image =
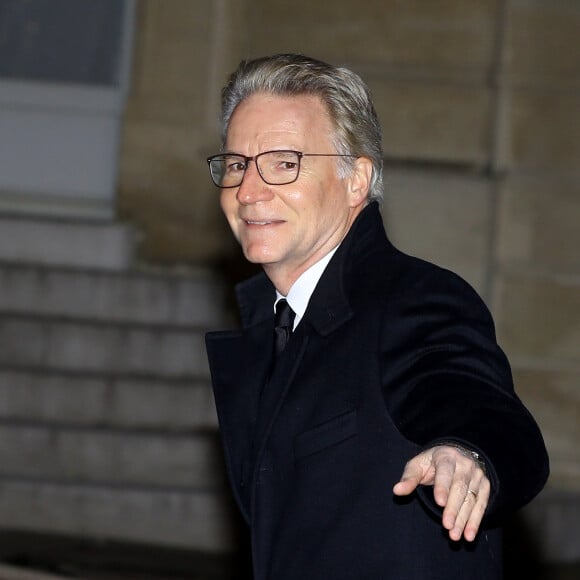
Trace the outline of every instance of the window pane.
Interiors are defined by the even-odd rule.
[[[48,82],[71,82],[83,84],[115,86],[119,84],[119,71],[122,27],[125,1],[115,0],[0,0],[0,77],[12,79],[37,80]]]

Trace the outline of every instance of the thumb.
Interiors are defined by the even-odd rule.
[[[395,485],[392,492],[396,495],[402,496],[411,494],[419,485],[423,478],[423,471],[418,463],[412,460],[406,464],[406,465],[400,480]]]

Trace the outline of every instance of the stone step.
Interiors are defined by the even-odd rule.
[[[223,327],[225,317],[224,289],[214,276],[201,268],[170,272],[130,268],[125,264],[108,264],[70,260],[62,262],[30,258],[27,263],[10,263],[0,250],[0,457],[0,524],[4,530],[41,532],[212,550],[231,550],[232,516],[204,344],[205,329]]]
[[[217,422],[213,394],[207,380],[186,379],[176,380],[143,378],[90,376],[49,372],[32,372],[25,369],[15,370],[0,369],[0,421],[36,423],[42,425],[139,430],[164,430],[169,433],[197,430],[216,430]]]
[[[0,515],[3,530],[12,530],[73,535],[79,538],[102,538],[108,540],[139,542],[161,546],[192,548],[217,552],[232,551],[236,546],[236,531],[233,525],[234,512],[229,494],[225,489],[188,491],[184,490],[121,488],[107,486],[47,483],[14,480],[0,482]]]
[[[0,481],[19,479],[29,480],[41,486],[46,482],[107,485],[113,487],[163,488],[188,490],[218,488],[225,484],[219,438],[216,432],[197,432],[174,434],[166,432],[147,432],[91,429],[0,423],[0,454],[2,461],[0,468]]]
[[[5,580],[71,580],[71,576],[68,574],[65,576],[31,570],[27,567],[14,566],[0,563],[0,579]]]
[[[201,269],[182,274],[164,272],[150,273],[132,270],[124,272],[115,272],[92,269],[51,268],[17,264],[0,263],[0,312],[11,313],[35,313],[58,316],[118,322],[137,322],[145,324],[166,324],[184,326],[215,326],[224,318],[225,304],[224,288],[216,279],[215,275]]]
[[[180,378],[207,377],[209,373],[203,332],[171,327],[145,327],[128,324],[97,324],[89,322],[4,314],[0,319],[0,368],[48,370],[107,375],[121,374],[125,375]]]
[[[24,263],[68,266],[84,268],[90,267],[111,270],[126,270],[135,261],[135,233],[132,227],[114,222],[87,221],[26,217],[22,216],[0,215],[0,260]]]

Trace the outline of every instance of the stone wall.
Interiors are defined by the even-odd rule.
[[[574,0],[373,0],[363,3],[352,0],[319,1],[305,0],[141,0],[132,92],[125,124],[119,192],[119,214],[141,227],[140,259],[161,263],[217,263],[233,253],[233,245],[218,208],[216,193],[209,181],[204,157],[218,148],[217,117],[221,84],[240,58],[285,51],[297,51],[351,67],[369,81],[383,125],[386,160],[385,220],[392,238],[403,249],[458,271],[479,290],[495,314],[499,339],[511,359],[518,392],[540,422],[551,454],[552,473],[545,497],[580,496],[580,457],[577,450],[580,433],[580,252],[580,3]]]

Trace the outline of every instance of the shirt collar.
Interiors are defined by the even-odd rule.
[[[295,329],[304,315],[308,305],[311,296],[317,284],[325,269],[338,247],[336,247],[305,271],[300,276],[294,283],[290,289],[286,298],[276,290],[276,299],[274,305],[274,310],[277,303],[281,298],[285,298],[292,309],[296,314],[293,329]]]

